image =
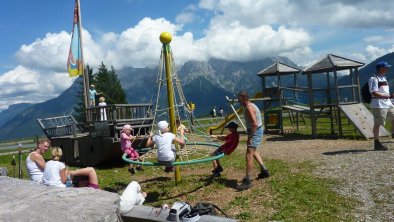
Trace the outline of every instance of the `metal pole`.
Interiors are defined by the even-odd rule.
[[[173,94],[173,89],[171,67],[171,61],[172,61],[169,42],[170,43],[172,39],[172,35],[167,32],[163,32],[160,36],[160,40],[163,44],[163,49],[165,64],[166,75],[167,89],[167,97],[168,99],[169,113],[170,129],[172,133],[176,134],[175,111],[175,106]],[[175,181],[178,182],[181,180],[180,170],[179,166],[175,166]],[[177,153],[179,152],[179,147],[180,146],[176,145],[176,149]],[[176,161],[180,160],[179,159],[178,155],[176,157]]]

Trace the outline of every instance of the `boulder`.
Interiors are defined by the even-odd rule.
[[[4,176],[0,176],[0,221],[40,221],[38,222],[50,221],[122,221],[118,212],[119,206],[119,195],[105,191],[88,188],[55,188],[33,183],[27,180],[22,180]]]

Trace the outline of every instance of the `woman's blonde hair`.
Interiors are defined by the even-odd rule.
[[[53,159],[59,161],[62,156],[62,149],[58,147],[53,147],[52,150],[52,157]]]
[[[99,100],[99,102],[105,102],[105,97],[100,97]]]

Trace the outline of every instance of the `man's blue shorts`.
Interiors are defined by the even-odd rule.
[[[256,149],[260,147],[262,141],[263,135],[263,133],[264,131],[262,126],[259,127],[258,126],[254,134],[251,139],[251,143],[252,144],[248,145],[248,148],[252,148]],[[249,128],[248,131],[249,133]]]

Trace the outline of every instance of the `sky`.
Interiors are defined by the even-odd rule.
[[[394,51],[394,1],[372,0],[81,0],[82,31],[85,62],[95,69],[101,62],[116,69],[127,67],[154,67],[159,64],[161,45],[159,38],[160,34],[165,31],[171,33],[173,37],[171,45],[175,61],[178,66],[189,60],[200,60],[205,61],[212,57],[232,61],[249,61],[263,59],[267,57],[286,56],[300,66],[309,66],[329,53],[368,63],[383,55]],[[23,102],[34,103],[42,102],[57,96],[71,85],[75,78],[68,77],[66,63],[71,40],[74,0],[2,0],[0,19],[0,111],[6,109],[10,105]]]

